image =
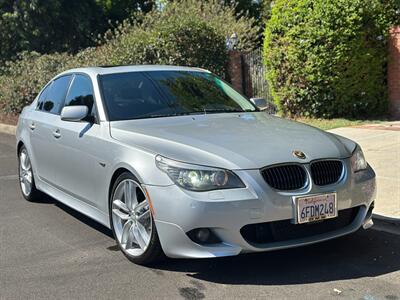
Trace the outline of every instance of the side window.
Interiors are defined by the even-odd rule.
[[[88,107],[88,115],[89,117],[87,121],[95,121],[96,117],[96,111],[94,103],[94,95],[92,83],[90,78],[86,76],[77,74],[74,78],[72,82],[71,86],[66,97],[65,106],[84,105]]]
[[[59,114],[62,106],[64,102],[66,92],[69,85],[69,82],[71,77],[69,74],[68,76],[64,76],[57,79],[50,85],[44,100],[43,106],[42,110],[51,113],[55,114]]]
[[[45,101],[48,91],[51,86],[51,82],[50,84],[46,86],[46,87],[41,93],[39,96],[36,108],[38,110],[42,110],[43,108],[43,104]]]

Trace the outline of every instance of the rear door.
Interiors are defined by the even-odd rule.
[[[59,158],[59,153],[57,153],[57,145],[59,136],[55,125],[60,118],[60,111],[64,101],[66,93],[71,77],[69,74],[58,78],[49,83],[39,97],[37,107],[35,111],[31,112],[28,123],[30,134],[30,138],[32,150],[32,154],[34,158],[36,172],[40,179],[50,184],[54,185],[56,182],[56,163]]]

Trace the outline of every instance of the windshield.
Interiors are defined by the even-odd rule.
[[[99,76],[100,86],[110,122],[111,121],[136,119],[174,116],[181,115],[255,111],[257,110],[253,104],[223,81],[217,77],[209,73],[204,72],[182,71],[148,71],[144,72],[133,72],[109,74]]]

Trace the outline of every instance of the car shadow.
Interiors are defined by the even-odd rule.
[[[400,270],[400,233],[394,234],[371,229],[366,231],[362,229],[353,234],[329,241],[308,246],[283,250],[262,253],[244,254],[237,256],[220,258],[200,259],[168,259],[156,265],[149,267],[158,274],[164,274],[171,271],[184,273],[191,278],[213,283],[225,284],[270,285],[292,285],[379,276]],[[46,195],[41,202],[55,205],[80,221],[111,238],[113,238],[111,230],[93,220]],[[118,246],[111,246],[109,250],[118,251]]]
[[[183,272],[192,278],[214,283],[227,284],[270,285],[290,285],[333,281],[378,276],[400,270],[400,235],[392,234],[374,230],[360,230],[354,234],[337,239],[309,246],[277,251],[253,254],[245,254],[234,257],[194,260],[168,260],[153,268],[158,270],[167,271]]]
[[[112,233],[110,229],[81,213],[58,201],[50,196],[47,195],[43,193],[39,200],[34,201],[37,204],[52,204],[56,206],[76,219],[85,224],[102,233],[111,238],[114,238]]]

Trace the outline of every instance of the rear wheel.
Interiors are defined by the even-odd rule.
[[[34,178],[31,161],[29,155],[25,146],[22,146],[19,152],[19,179],[21,191],[24,198],[29,201],[34,201],[38,200],[41,194],[36,188]]]
[[[139,264],[151,264],[163,258],[163,252],[159,240],[152,214],[149,201],[146,196],[145,192],[135,177],[130,172],[124,172],[115,181],[110,199],[110,222],[113,233],[119,247],[126,257],[133,262]]]

